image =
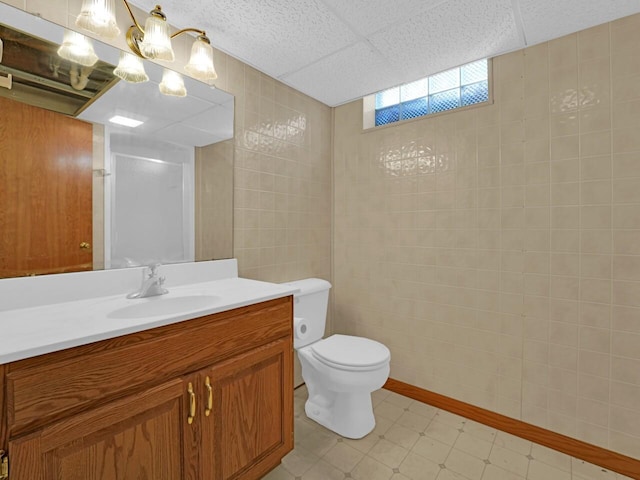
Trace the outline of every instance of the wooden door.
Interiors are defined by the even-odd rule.
[[[162,480],[197,479],[196,469],[197,457],[192,453],[196,451],[197,433],[187,421],[189,398],[185,381],[177,379],[159,386],[58,422],[32,434],[9,442],[11,480]]]
[[[201,373],[198,378],[205,398],[201,409],[207,408],[207,376],[211,387],[212,409],[210,415],[203,414],[200,418],[202,425],[202,442],[200,455],[202,480],[214,479],[218,480],[237,479],[249,480],[258,479],[279,464],[281,458],[293,448],[293,386],[291,362],[292,346],[290,339],[282,339],[231,359]]]
[[[90,248],[80,248],[83,241],[91,245],[92,239],[92,125],[60,114],[0,97],[0,278],[37,274],[54,273],[92,269],[92,254]]]

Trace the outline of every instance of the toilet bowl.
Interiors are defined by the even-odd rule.
[[[375,426],[375,420],[370,393],[384,386],[389,374],[390,352],[386,346],[374,340],[353,336],[336,334],[323,339],[330,283],[319,279],[308,279],[289,283],[300,291],[294,295],[294,343],[302,368],[302,376],[307,386],[309,397],[305,405],[305,412],[309,418],[329,429],[347,438],[361,438],[371,432]]]

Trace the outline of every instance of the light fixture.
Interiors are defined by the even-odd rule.
[[[137,43],[142,56],[149,59],[165,60],[170,62],[174,61],[175,57],[172,47],[169,32],[169,28],[166,19],[166,17],[158,4],[155,9],[151,11],[145,22],[145,27],[143,32],[142,40]],[[130,41],[129,35],[127,35],[127,41]]]
[[[120,54],[118,66],[114,69],[113,74],[122,79],[130,83],[140,83],[148,81],[149,78],[145,71],[142,59],[124,51],[121,51]]]
[[[170,35],[168,23],[160,5],[156,5],[146,20],[143,28],[135,17],[127,0],[122,0],[133,22],[126,34],[127,43],[132,52],[139,57],[154,60],[173,61],[175,57],[170,40],[186,32],[195,32],[198,36],[192,48],[190,60],[184,68],[190,75],[211,85],[217,76],[213,62],[213,50],[204,30],[193,28],[184,28]],[[99,35],[109,35],[112,31],[106,34],[98,26],[106,23],[115,22],[115,15],[109,6],[114,0],[83,0],[82,12],[76,21],[77,25]],[[98,16],[98,21],[92,18]]]
[[[119,115],[115,115],[109,119],[109,122],[116,124],[133,128],[137,127],[145,122],[137,120],[131,118]]]
[[[182,76],[178,73],[172,70],[165,68],[163,72],[162,82],[160,83],[159,88],[160,92],[166,95],[173,96],[182,97],[186,96],[187,93]]]
[[[60,57],[83,66],[92,66],[98,61],[98,57],[95,53],[91,40],[83,35],[74,31],[66,30],[64,34],[63,41],[57,52]]]
[[[192,46],[189,63],[185,66],[185,70],[194,77],[210,85],[212,84],[217,77],[213,62],[213,51],[209,40],[206,36],[200,35]]]
[[[121,33],[117,25],[115,15],[114,0],[83,0],[81,11],[76,20],[76,25],[84,29],[109,38],[115,38]]]

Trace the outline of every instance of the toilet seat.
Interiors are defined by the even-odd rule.
[[[365,371],[374,370],[388,363],[390,359],[390,351],[386,346],[376,341],[366,338],[336,334],[312,344],[310,348],[314,358],[326,365],[341,370],[358,371],[360,370]]]

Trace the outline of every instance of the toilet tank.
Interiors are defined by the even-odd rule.
[[[294,337],[294,347],[297,349],[314,342],[323,338],[325,330],[329,292],[331,285],[328,281],[315,278],[301,280],[286,283],[289,285],[300,290],[299,293],[294,294],[294,317],[299,318],[303,318],[307,326],[307,335],[302,339]]]

